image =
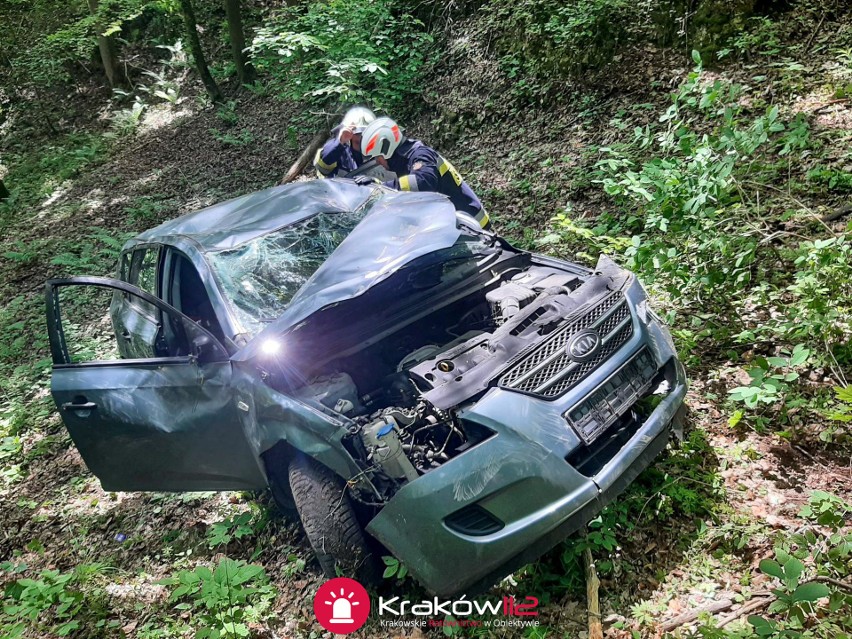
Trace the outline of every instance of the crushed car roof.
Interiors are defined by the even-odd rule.
[[[360,187],[350,180],[336,179],[324,179],[299,182],[270,188],[233,199],[181,216],[142,233],[130,241],[128,245],[149,242],[168,242],[168,238],[178,236],[192,239],[205,253],[233,248],[253,239],[320,213],[349,212],[356,210],[366,202],[373,192],[371,188]]]
[[[350,213],[365,208],[367,214],[293,297],[282,314],[255,337],[270,337],[279,335],[321,308],[356,297],[410,262],[428,253],[452,246],[460,235],[455,208],[446,196],[433,192],[399,192],[378,186],[359,186],[347,179],[322,179],[277,186],[211,206],[166,222],[133,238],[125,247],[152,242],[172,244],[179,238],[192,240],[203,253],[210,253],[237,248],[255,239],[322,213]],[[253,339],[249,345],[238,353],[236,359],[247,359],[257,354],[259,339]],[[478,229],[478,224],[471,218],[466,223]]]

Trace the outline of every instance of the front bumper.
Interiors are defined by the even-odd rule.
[[[585,524],[621,492],[653,461],[666,445],[672,422],[682,405],[686,390],[685,374],[674,353],[668,333],[651,315],[640,319],[634,311],[634,334],[630,341],[573,390],[552,402],[493,387],[479,401],[459,412],[460,418],[487,426],[495,435],[400,489],[368,525],[367,531],[385,545],[427,588],[442,596],[481,590],[539,556]],[[565,458],[583,447],[581,441],[562,416],[595,389],[644,347],[652,354],[669,381],[668,392],[644,422],[631,424],[631,437],[601,463],[581,472]],[[447,517],[469,507],[481,508],[504,525],[494,532],[467,534],[447,525]],[[626,292],[635,310],[645,297],[638,285]]]

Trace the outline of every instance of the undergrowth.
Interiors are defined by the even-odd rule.
[[[554,218],[554,231],[540,241],[546,246],[580,251],[611,253],[640,275],[659,299],[667,300],[665,318],[675,326],[673,333],[684,361],[697,365],[708,352],[722,353],[750,369],[751,384],[731,386],[732,426],[777,430],[780,435],[799,440],[821,435],[823,440],[845,441],[849,434],[834,425],[830,437],[803,430],[812,417],[821,413],[830,388],[811,384],[803,373],[816,368],[831,371],[837,386],[847,385],[842,370],[852,356],[849,346],[852,291],[851,240],[848,230],[833,231],[810,206],[790,195],[783,185],[788,168],[818,149],[807,120],[801,114],[785,120],[776,105],[742,107],[749,95],[749,87],[705,78],[700,58],[695,54],[696,67],[655,122],[634,129],[630,138],[600,149],[592,180],[610,196],[610,208],[593,223],[573,218],[570,209]],[[779,158],[784,173],[774,168]]]
[[[367,3],[350,0],[333,0],[325,4],[285,9],[272,16],[257,33],[251,45],[251,53],[254,65],[267,73],[282,95],[312,106],[319,111],[326,107],[362,102],[399,117],[401,113],[411,112],[409,101],[420,93],[425,74],[436,55],[432,37],[422,22],[387,0],[377,0]]]

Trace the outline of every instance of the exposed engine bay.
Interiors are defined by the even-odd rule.
[[[316,402],[352,420],[349,436],[343,443],[363,468],[382,501],[390,498],[397,489],[491,436],[491,431],[477,424],[463,422],[456,417],[456,410],[487,390],[508,365],[571,318],[621,284],[609,276],[574,273],[547,266],[507,260],[476,271],[481,282],[468,283],[463,296],[448,297],[449,303],[442,304],[445,280],[430,290],[431,311],[373,342],[359,338],[358,327],[353,328],[351,342],[334,346],[339,356],[322,364],[322,372],[292,392],[300,399]],[[411,278],[395,285],[411,287]]]

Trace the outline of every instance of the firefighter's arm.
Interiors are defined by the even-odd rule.
[[[314,160],[314,165],[316,169],[322,176],[327,177],[332,175],[338,170],[338,163],[345,148],[336,135],[328,140],[322,148],[318,152]]]
[[[384,184],[398,190],[405,191],[437,191],[439,182],[440,176],[437,164],[430,159],[415,159],[409,164],[410,172],[406,175],[400,176],[394,180]]]

